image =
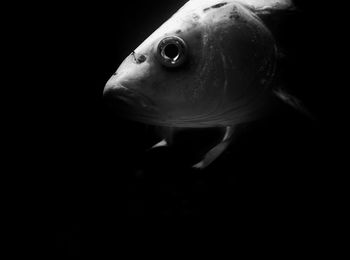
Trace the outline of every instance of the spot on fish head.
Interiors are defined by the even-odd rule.
[[[194,13],[193,15],[192,13],[192,18],[194,22],[199,22],[197,21],[201,18],[200,17],[198,14]]]
[[[229,18],[232,19],[233,19],[237,20],[241,18],[240,14],[237,7],[235,6],[233,6],[231,11],[230,14]]]

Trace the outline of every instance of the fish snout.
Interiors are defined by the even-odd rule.
[[[113,83],[112,84],[110,79],[105,86],[103,92],[103,97],[108,100],[109,99],[113,99],[117,97],[120,94],[127,91],[127,88],[126,88],[119,84]]]

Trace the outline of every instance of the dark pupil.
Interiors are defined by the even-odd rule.
[[[175,59],[179,54],[179,50],[177,45],[173,44],[169,44],[165,46],[164,52],[167,57],[171,59]]]

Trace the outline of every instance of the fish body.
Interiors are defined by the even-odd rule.
[[[218,152],[208,152],[209,159],[204,163],[197,164],[202,168],[212,162],[227,146],[236,126],[259,118],[268,104],[272,93],[272,83],[274,78],[277,56],[277,49],[276,42],[272,34],[261,19],[261,15],[268,15],[277,10],[285,9],[290,7],[290,2],[278,0],[273,1],[245,0],[192,0],[187,3],[151,35],[126,58],[115,73],[106,84],[104,91],[105,96],[121,115],[136,121],[159,126],[182,128],[198,128],[221,127],[226,130],[220,148],[214,146],[213,150]],[[162,145],[167,144],[162,140]]]

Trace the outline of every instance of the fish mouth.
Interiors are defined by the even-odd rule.
[[[118,115],[130,119],[134,119],[137,121],[146,121],[157,116],[158,114],[158,110],[156,105],[150,98],[143,94],[137,91],[130,89],[119,84],[115,86],[106,86],[103,93],[104,100],[106,101],[108,105],[112,106]]]

